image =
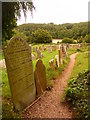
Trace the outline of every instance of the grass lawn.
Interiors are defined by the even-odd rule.
[[[82,72],[86,69],[88,69],[88,52],[81,52],[77,55],[76,60],[75,66],[72,73],[72,77],[76,77],[78,74],[78,73]]]

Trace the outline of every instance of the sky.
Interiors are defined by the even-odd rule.
[[[26,22],[23,14],[23,12],[21,12],[22,17],[17,22],[18,26],[19,25],[27,23],[51,23],[51,22],[55,24],[71,23],[75,23],[84,22],[88,21],[88,4],[89,0],[32,0],[36,9],[36,10],[33,11],[33,17],[32,17],[30,12],[27,12],[27,17]]]

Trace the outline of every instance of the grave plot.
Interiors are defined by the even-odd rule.
[[[21,38],[16,37],[12,38],[7,46],[7,47],[5,51],[5,58],[7,70],[9,82],[11,91],[11,95],[13,103],[14,106],[16,110],[21,110],[28,106],[29,104],[35,100],[36,96],[36,90],[34,78],[32,62],[31,53],[31,47]]]

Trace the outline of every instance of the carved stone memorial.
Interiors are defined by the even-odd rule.
[[[31,48],[26,41],[23,41],[25,40],[19,37],[15,37],[13,38],[12,38],[7,46],[6,50],[5,51],[5,58],[7,70],[9,82],[11,91],[11,95],[13,103],[14,106],[16,110],[21,110],[28,106],[31,103],[36,99],[36,90],[34,78],[32,62],[31,52]]]
[[[37,93],[37,97],[41,96],[46,89],[47,85],[46,78],[46,72],[44,64],[43,64],[42,60],[39,59],[36,64],[35,73],[36,86],[37,90],[36,88]]]

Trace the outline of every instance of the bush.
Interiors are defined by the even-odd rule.
[[[32,37],[28,39],[30,39],[32,43],[48,43],[52,42],[52,37],[47,30],[41,29],[40,28],[38,29],[34,32],[32,32],[31,36]]]
[[[62,41],[62,43],[68,43],[72,44],[73,43],[73,39],[69,38],[64,38]]]
[[[85,118],[89,118],[90,117],[89,114],[88,109],[89,111],[88,100],[88,85],[90,86],[89,82],[90,76],[90,71],[88,70],[82,73],[79,73],[77,78],[72,78],[74,79],[69,80],[68,85],[68,87],[65,92],[66,92],[66,100],[71,104],[69,105],[73,106],[74,111],[75,113],[75,117],[78,116],[83,119]]]

